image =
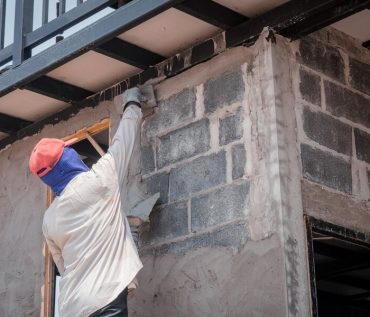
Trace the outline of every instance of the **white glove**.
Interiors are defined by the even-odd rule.
[[[125,110],[126,107],[130,104],[134,104],[141,108],[141,102],[144,101],[144,98],[139,88],[138,87],[134,87],[127,90],[123,93],[123,109]]]

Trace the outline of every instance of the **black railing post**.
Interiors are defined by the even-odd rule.
[[[5,23],[6,5],[6,0],[0,0],[0,49],[3,49],[4,47],[5,29]]]
[[[15,13],[14,39],[13,48],[13,67],[20,65],[24,59],[30,56],[30,51],[25,52],[24,47],[24,39],[26,34],[32,31],[33,25],[34,0],[16,0]]]
[[[43,0],[42,5],[42,25],[47,24],[48,22],[49,5],[49,0]]]

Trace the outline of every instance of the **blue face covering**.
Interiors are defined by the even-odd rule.
[[[89,169],[83,162],[80,158],[78,154],[73,148],[65,147],[62,155],[57,164],[53,167],[51,171],[41,178],[42,181],[50,187],[51,187],[54,193],[59,196],[68,184],[73,178],[77,176],[81,173],[88,171]]]

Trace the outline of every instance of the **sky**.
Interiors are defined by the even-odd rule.
[[[16,1],[8,0],[6,8],[5,34],[4,39],[4,47],[5,47],[13,43],[14,31],[15,2]],[[110,7],[97,13],[74,26],[68,29],[63,33],[64,37],[67,37],[79,30],[91,24],[97,20],[113,11]],[[42,26],[42,0],[34,0],[34,8],[33,27],[33,31]],[[41,44],[37,47],[32,50],[32,56],[44,50],[55,43],[55,37]],[[56,4],[59,0],[49,0],[49,21],[50,21],[56,18]],[[66,0],[66,11],[73,9],[77,4],[77,0]],[[12,63],[10,63],[3,65],[1,68]]]

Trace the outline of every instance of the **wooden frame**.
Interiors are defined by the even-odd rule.
[[[41,317],[54,317],[54,295],[55,281],[54,277],[55,273],[55,266],[50,252],[46,243],[44,241],[43,245],[44,267],[44,281],[42,295],[42,302]],[[79,142],[101,132],[110,128],[110,122],[109,118],[106,118],[101,121],[89,127],[79,130],[73,134],[67,136],[62,139],[66,141],[73,139],[73,143]],[[54,198],[54,194],[50,188],[47,188],[47,207],[49,207],[52,202]]]

